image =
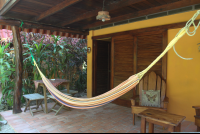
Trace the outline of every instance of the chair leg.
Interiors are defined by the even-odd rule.
[[[38,100],[36,100],[36,105],[37,105],[36,109],[37,111],[41,102]]]
[[[26,99],[25,98],[27,105],[26,103],[26,107],[24,111],[25,113],[27,109],[28,108],[31,101],[29,101]]]
[[[43,111],[45,112],[45,111],[42,104],[43,100],[42,99],[40,104],[41,106]]]
[[[60,111],[63,107],[65,105],[62,105],[57,111],[55,115],[56,116]]]
[[[54,109],[55,107],[58,103],[57,100],[54,105],[49,112],[53,111],[51,110]]]
[[[133,125],[135,125],[135,114],[133,112]]]
[[[29,109],[32,116],[33,116],[33,113],[29,104]],[[30,102],[30,101],[29,100],[29,102]]]
[[[41,106],[43,111],[43,105],[42,104],[43,100],[38,100],[37,108],[38,110],[39,106]]]

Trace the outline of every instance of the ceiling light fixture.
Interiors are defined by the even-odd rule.
[[[102,11],[100,11],[98,12],[98,16],[95,18],[98,20],[102,20],[104,22],[108,20],[110,20],[110,16],[108,11],[104,11],[105,7],[104,6],[105,0],[103,2],[103,7]]]

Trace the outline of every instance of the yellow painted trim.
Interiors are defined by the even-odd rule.
[[[88,36],[87,37],[87,47],[91,47],[91,52],[89,53],[87,53],[87,96],[88,98],[92,97],[92,62],[93,48],[93,40],[92,42],[93,31],[90,31]]]
[[[126,31],[139,29],[151,27],[164,25],[176,23],[183,22],[185,22],[192,18],[192,17],[196,12],[197,10],[193,11],[187,12],[171,15],[170,15],[162,17],[151,19],[140,21],[135,22],[122,25],[115,26],[97,30],[94,31],[94,36],[96,36],[108,34],[120,32]],[[196,19],[200,19],[200,15],[199,17]]]

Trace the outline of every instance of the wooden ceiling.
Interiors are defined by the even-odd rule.
[[[104,22],[96,20],[97,12],[102,10],[103,4],[103,0],[1,0],[7,2],[0,11],[0,16],[13,19],[21,20],[33,23],[42,24],[48,25],[60,28],[66,28],[70,30],[80,31],[83,32],[87,32],[90,28],[99,26],[124,20],[128,19],[156,13],[174,9],[188,6],[200,3],[200,0],[105,0],[105,10],[110,11],[111,20]]]

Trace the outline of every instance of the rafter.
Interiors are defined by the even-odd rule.
[[[98,12],[102,10],[102,6],[101,8],[97,8],[96,10],[88,12],[84,14],[80,14],[80,15],[73,18],[67,21],[62,22],[61,25],[61,26],[65,26],[73,23],[76,22],[89,18],[96,16],[98,13]],[[118,9],[124,7],[137,3],[144,1],[146,0],[124,0],[120,1],[120,2],[116,4],[112,4],[105,7],[105,10],[109,11]]]
[[[154,7],[155,7],[155,5],[146,0],[145,0],[145,4],[146,2],[149,6]]]
[[[0,15],[5,15],[13,6],[17,4],[20,0],[9,0],[6,4],[0,11]]]
[[[64,28],[52,26],[51,25],[47,25],[38,23],[28,22],[24,21],[23,28],[28,28],[26,29],[32,28],[41,29],[55,31],[64,32],[68,33],[77,34],[87,35],[90,33],[81,31],[70,29]],[[4,25],[17,26],[19,27],[21,25],[21,21],[12,19],[10,19],[0,16],[0,25]]]
[[[36,16],[36,21],[40,21],[40,20],[44,19],[44,18],[56,13],[57,12],[63,10],[63,9],[72,5],[78,2],[83,1],[81,0],[65,0],[64,2],[60,3],[46,11],[37,17]]]
[[[168,4],[155,7],[144,10],[139,11],[132,13],[131,13],[124,15],[113,18],[109,21],[105,22],[97,21],[95,23],[86,25],[87,26],[82,27],[82,29],[86,29],[99,26],[101,25],[105,25],[107,24],[116,22],[132,18],[134,18],[142,16],[151,14],[165,11],[179,8],[192,5],[200,3],[200,0],[182,0],[180,1],[179,1]]]

